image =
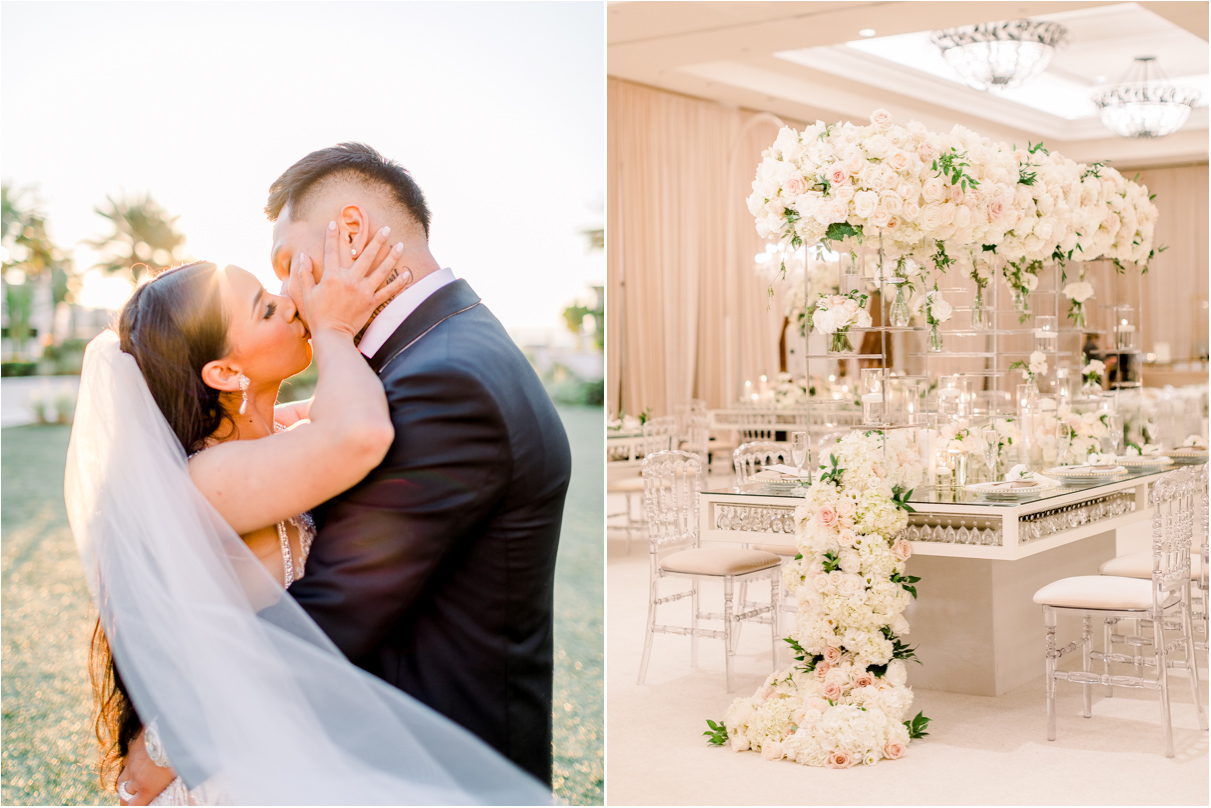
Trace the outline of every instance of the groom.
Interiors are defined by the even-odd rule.
[[[562,511],[570,473],[570,449],[561,421],[532,367],[468,284],[437,263],[428,249],[430,215],[423,194],[406,170],[363,144],[347,143],[308,154],[271,185],[266,212],[275,223],[272,262],[278,278],[288,279],[291,258],[307,251],[315,268],[323,267],[324,234],[329,222],[337,223],[343,260],[350,262],[385,224],[406,249],[396,266],[412,274],[412,284],[377,312],[360,336],[359,348],[385,387],[396,437],[386,457],[361,483],[316,510],[317,534],[302,576],[289,591],[349,659],[467,728],[541,781],[551,782],[552,623],[553,582]],[[141,742],[135,744],[124,775],[136,782],[137,803],[145,803],[170,781],[149,773]]]
[[[570,448],[558,414],[529,363],[469,285],[436,262],[428,248],[430,215],[423,194],[406,170],[365,145],[348,143],[308,154],[272,184],[265,213],[275,222],[272,261],[278,278],[288,278],[290,258],[304,250],[322,268],[325,227],[335,220],[342,250],[353,260],[384,224],[405,246],[399,265],[412,273],[412,283],[372,318],[358,346],[384,384],[396,435],[385,461],[360,484],[329,502],[316,513],[319,530],[303,577],[290,592],[350,660],[464,726],[548,785],[551,779],[552,623],[554,573],[562,512],[570,473]]]

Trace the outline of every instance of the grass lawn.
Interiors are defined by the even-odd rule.
[[[0,627],[3,721],[3,742],[0,757],[0,804],[114,804],[117,797],[100,789],[95,772],[96,744],[92,731],[92,699],[86,666],[88,644],[95,618],[62,502],[63,468],[69,434],[68,427],[34,426],[4,429],[0,434],[2,477],[0,481]],[[574,472],[567,502],[556,579],[554,750],[556,796],[571,804],[602,804],[603,795],[603,595],[604,589],[602,411],[598,408],[560,408],[573,448]]]

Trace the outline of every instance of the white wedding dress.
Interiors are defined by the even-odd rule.
[[[296,517],[276,524],[284,572],[283,587],[288,588],[294,581],[302,578],[305,571],[305,563],[317,531],[313,518],[309,512],[305,512]],[[180,806],[202,804],[229,804],[229,800],[205,782],[191,792],[178,776],[149,804],[157,806]],[[156,728],[152,727],[145,731],[146,746],[152,762],[160,766],[171,768],[171,761],[164,752]],[[290,533],[292,528],[300,551],[296,554],[293,549]],[[277,431],[283,431],[283,426],[275,424]]]
[[[64,490],[69,520],[101,622],[135,711],[154,726],[164,753],[180,779],[157,803],[310,804],[551,804],[550,790],[457,724],[348,662],[191,482],[186,454],[158,409],[133,358],[120,350],[116,335],[107,331],[88,345],[68,456]],[[300,575],[305,558],[289,559]]]

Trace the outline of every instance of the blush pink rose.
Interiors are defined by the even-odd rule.
[[[888,157],[886,162],[894,171],[902,171],[906,169],[909,161],[907,156],[904,152],[897,150]]]
[[[842,655],[840,649],[833,647],[827,647],[823,654],[825,662],[831,666],[840,661]]]
[[[826,527],[831,526],[837,521],[838,515],[836,509],[829,505],[823,505],[816,513],[815,518],[818,523]]]
[[[822,662],[817,664],[814,670],[814,674],[818,680],[822,681],[832,666],[825,662]]]
[[[800,196],[807,190],[806,184],[802,177],[796,175],[789,178],[785,181],[782,187],[784,195],[793,198]]]
[[[849,173],[844,164],[838,162],[834,164],[827,169],[827,176],[830,183],[834,186],[838,186],[844,183],[849,178]]]
[[[854,687],[870,687],[874,682],[874,676],[869,671],[865,671],[858,674],[853,677],[853,683]]]
[[[835,682],[826,682],[821,691],[821,695],[825,698],[835,702],[837,700],[842,696],[842,686]]]
[[[999,199],[993,199],[988,206],[988,218],[989,222],[996,221],[1002,214],[1004,210],[1004,203]]]
[[[902,758],[906,754],[906,749],[903,743],[897,741],[887,742],[883,749],[883,755],[886,759],[893,760]]]
[[[912,553],[911,543],[905,539],[899,539],[893,544],[892,549],[894,555],[900,560],[906,560],[911,557]]]
[[[870,116],[871,123],[877,127],[884,128],[889,127],[892,120],[892,116],[887,110],[880,108],[872,112]]]
[[[854,763],[854,757],[851,753],[841,750],[833,750],[829,755],[826,762],[827,768],[840,769],[850,768]]]
[[[892,218],[891,214],[887,209],[880,206],[875,208],[868,218],[871,224],[879,228],[887,227]]]

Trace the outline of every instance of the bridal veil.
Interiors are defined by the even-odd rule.
[[[116,334],[105,332],[88,346],[67,461],[65,492],[68,516],[100,619],[131,700],[144,722],[155,720],[166,754],[195,797],[214,797],[238,804],[550,804],[550,791],[470,733],[424,705],[349,663],[272,577],[190,481],[185,453],[158,409],[133,358],[120,350]]]

